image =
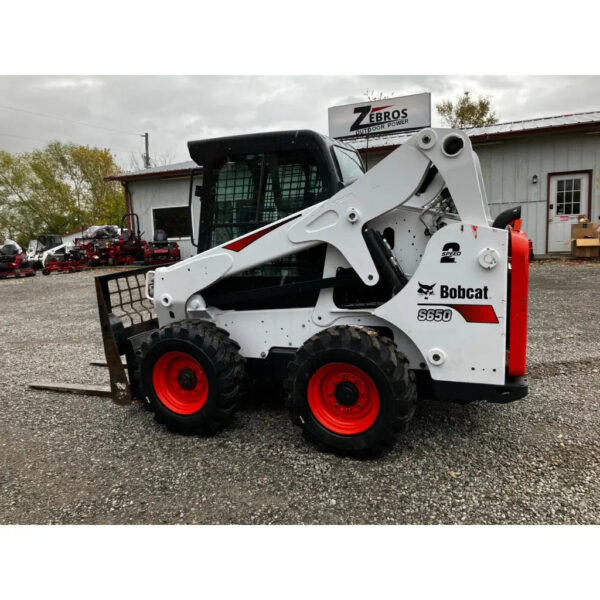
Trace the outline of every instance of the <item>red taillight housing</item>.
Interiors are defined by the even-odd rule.
[[[528,302],[528,285],[530,245],[529,240],[523,231],[509,228],[510,246],[511,250],[510,255],[509,288],[510,292],[508,336],[508,348],[507,373],[511,376],[521,376],[525,374],[526,366],[527,324]]]

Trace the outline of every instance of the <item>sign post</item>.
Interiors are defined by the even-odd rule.
[[[347,105],[331,107],[328,109],[329,135],[334,138],[347,138],[419,129],[431,126],[431,93],[421,93],[413,95],[370,101]]]

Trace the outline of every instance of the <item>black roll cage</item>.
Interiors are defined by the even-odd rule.
[[[192,159],[202,168],[203,178],[202,186],[196,186],[196,195],[201,197],[202,205],[199,218],[198,240],[194,240],[193,229],[192,201],[194,192],[194,178],[200,169],[191,169],[188,204],[192,224],[191,243],[201,252],[209,248],[209,230],[217,225],[212,222],[214,196],[211,192],[216,184],[216,173],[223,162],[230,156],[258,154],[276,154],[297,150],[306,150],[313,159],[322,178],[324,198],[328,198],[344,187],[340,166],[334,151],[334,145],[355,152],[353,147],[310,130],[293,130],[291,131],[271,132],[233,136],[188,142],[188,148]],[[242,223],[233,223],[230,225],[239,225]]]

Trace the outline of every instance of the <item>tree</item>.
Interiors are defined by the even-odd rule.
[[[495,124],[499,121],[496,113],[491,110],[491,96],[480,96],[476,99],[471,97],[471,92],[467,90],[454,103],[450,100],[446,100],[436,105],[436,110],[447,126],[455,128],[476,127]]]
[[[368,88],[364,91],[364,95],[367,101],[376,101],[385,99],[390,98],[394,96],[394,92],[387,94],[382,93],[384,92],[375,92],[375,90],[369,90]]]
[[[168,152],[151,156],[150,167],[162,167],[173,163],[174,159],[173,154]],[[136,153],[132,153],[129,158],[128,170],[133,171],[144,170],[145,166],[143,161],[143,157]]]
[[[29,240],[40,234],[51,233],[64,234],[90,224],[119,222],[125,210],[124,194],[119,182],[107,182],[103,179],[119,171],[110,150],[57,142],[52,142],[44,149],[16,155],[0,151],[0,236],[13,237],[22,245],[26,245]]]

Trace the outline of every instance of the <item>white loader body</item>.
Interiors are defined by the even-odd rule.
[[[508,230],[492,227],[479,162],[468,137],[461,131],[442,129],[424,129],[355,182],[327,200],[242,237],[168,267],[159,268],[147,278],[147,293],[153,299],[160,326],[190,318],[209,320],[226,329],[241,347],[241,354],[248,358],[265,358],[273,348],[297,348],[317,332],[335,325],[365,326],[389,329],[399,350],[408,358],[412,370],[429,370],[432,380],[501,385],[505,382],[507,305]],[[322,289],[315,307],[262,310],[222,310],[206,305],[201,291],[217,281],[268,261],[324,243],[328,246],[323,278],[335,275],[337,267],[352,267],[366,286],[375,286],[381,277],[363,237],[363,228],[392,229],[394,234],[393,256],[410,281],[388,301],[373,309],[342,309],[335,305],[331,288]],[[449,191],[458,214],[428,211],[446,187]],[[424,193],[417,194],[432,164],[438,171]]]

